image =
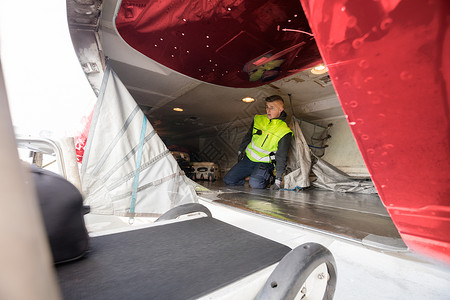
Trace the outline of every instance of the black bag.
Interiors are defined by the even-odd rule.
[[[86,210],[83,206],[83,199],[81,194],[76,187],[64,178],[52,172],[37,167],[33,165],[31,167],[32,178],[36,189],[47,234],[53,256],[54,263],[60,263],[75,260],[86,254],[89,248],[89,236],[85,224],[83,216]]]

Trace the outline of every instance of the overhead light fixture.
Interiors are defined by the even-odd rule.
[[[241,100],[246,103],[251,103],[255,101],[255,99],[251,97],[246,97]]]
[[[174,108],[173,109],[173,110],[178,112],[182,112],[184,110],[181,108],[176,107]]]
[[[321,64],[311,69],[311,73],[317,75],[323,74],[327,72],[328,72],[328,68],[323,64]]]

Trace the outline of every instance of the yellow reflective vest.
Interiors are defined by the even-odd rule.
[[[270,154],[276,153],[280,139],[288,133],[292,133],[291,129],[287,125],[282,119],[268,119],[267,115],[256,115],[254,118],[252,137],[251,141],[245,150],[248,158],[252,161],[270,163],[271,159]]]

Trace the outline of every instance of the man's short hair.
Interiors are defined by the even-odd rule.
[[[273,95],[268,97],[264,100],[267,102],[282,101],[284,105],[284,101],[282,97],[278,95]]]

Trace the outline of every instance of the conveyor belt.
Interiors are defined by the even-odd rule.
[[[91,252],[88,256],[78,261],[57,266],[57,271],[64,299],[165,299],[193,299],[206,294],[280,261],[291,249],[286,246],[209,217],[196,219],[115,234],[96,237],[92,239]]]

